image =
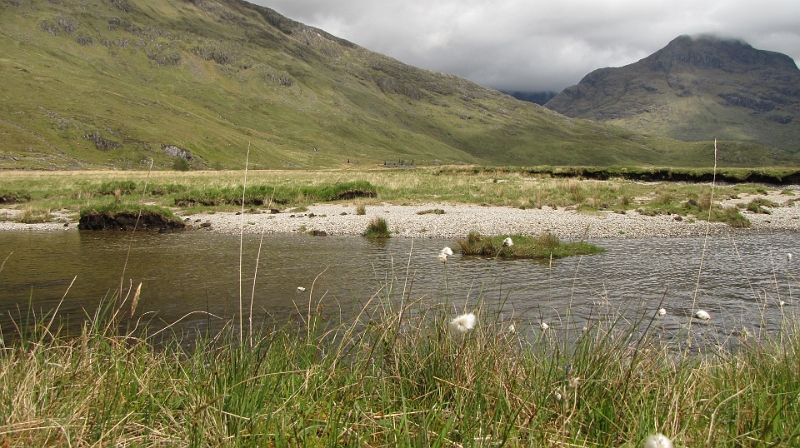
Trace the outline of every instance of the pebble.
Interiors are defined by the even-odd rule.
[[[624,214],[612,212],[582,213],[572,210],[554,210],[548,207],[540,209],[526,209],[458,204],[454,205],[430,204],[410,206],[385,204],[366,207],[366,215],[342,214],[355,206],[321,204],[308,206],[308,216],[299,216],[286,213],[247,215],[247,221],[256,223],[244,227],[244,233],[307,233],[313,231],[324,231],[329,235],[362,235],[371,220],[377,217],[385,218],[394,237],[427,238],[461,238],[473,230],[485,235],[537,235],[543,232],[550,232],[563,239],[679,237],[702,236],[708,230],[711,235],[733,235],[753,232],[796,231],[800,229],[800,221],[791,217],[800,215],[800,207],[787,207],[775,209],[772,215],[745,215],[753,222],[750,229],[735,229],[723,223],[708,223],[704,221],[685,219],[677,221],[671,216],[644,216],[632,210]],[[198,214],[196,218],[213,223],[214,232],[240,233],[241,218],[231,213],[217,212],[213,214]],[[416,214],[435,207],[444,210],[444,214]],[[761,216],[770,216],[771,220],[763,220]]]
[[[385,218],[394,237],[424,238],[463,238],[471,231],[477,231],[484,235],[538,235],[547,231],[564,240],[604,238],[623,238],[630,239],[660,237],[681,237],[704,236],[707,231],[712,235],[737,235],[762,232],[800,231],[800,201],[773,209],[770,215],[743,213],[753,223],[749,229],[735,229],[723,223],[708,223],[704,221],[685,218],[677,220],[671,215],[645,216],[631,209],[625,213],[606,211],[589,214],[567,209],[553,209],[546,206],[540,209],[522,209],[509,207],[462,204],[440,204],[399,205],[383,204],[366,205],[366,215],[358,215],[354,204],[320,204],[308,206],[305,214],[292,214],[286,211],[267,210],[262,213],[239,215],[235,212],[220,212],[185,215],[194,227],[203,226],[211,232],[238,234],[242,228],[245,233],[324,233],[328,235],[362,235],[370,221],[377,217]],[[0,223],[0,230],[75,230],[77,226],[63,227],[63,221],[41,224],[28,224],[6,221]],[[417,214],[434,208],[444,210],[444,214]],[[735,205],[735,201],[726,201],[725,206]],[[740,202],[750,199],[743,197]]]

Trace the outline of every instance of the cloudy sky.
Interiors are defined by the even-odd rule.
[[[800,0],[561,0],[553,2],[520,0],[248,0],[269,7],[288,17],[415,66],[454,74],[496,89],[528,91],[560,90],[576,83],[587,73],[597,68],[623,66],[637,61],[658,50],[680,35],[714,34],[718,36],[743,39],[756,48],[785,53],[800,62]]]

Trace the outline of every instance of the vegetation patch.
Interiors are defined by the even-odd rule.
[[[205,206],[236,205],[241,206],[244,198],[244,205],[253,206],[261,206],[270,203],[286,205],[291,204],[304,204],[318,202],[328,202],[368,197],[372,198],[377,197],[377,189],[368,182],[364,181],[337,183],[330,185],[290,187],[286,186],[274,187],[266,185],[258,185],[248,186],[243,195],[242,187],[211,188],[199,190],[191,190],[175,198],[175,205],[183,207],[200,205]]]
[[[31,200],[31,196],[28,194],[20,192],[4,191],[0,191],[0,204],[13,204],[23,202],[27,202]]]
[[[727,223],[729,226],[737,228],[748,228],[751,226],[751,222],[744,216],[740,212],[736,207],[714,207],[711,212],[711,217],[710,222],[720,222]],[[707,216],[698,216],[698,218],[704,218]]]
[[[135,206],[114,204],[110,206],[86,208],[81,210],[78,229],[83,230],[113,230],[130,231],[134,230],[155,231],[169,231],[182,230],[186,227],[183,222],[169,210],[160,207],[146,206],[139,207]]]
[[[137,188],[137,183],[133,181],[125,180],[127,181],[118,181],[102,182],[97,191],[101,195],[118,195],[117,191],[122,195],[129,195],[134,192]]]
[[[717,170],[715,175],[713,168],[678,168],[656,167],[651,168],[608,166],[582,167],[576,166],[502,167],[484,166],[462,167],[447,166],[436,170],[442,174],[464,173],[497,175],[519,173],[530,175],[599,180],[620,179],[651,182],[693,182],[698,183],[723,182],[733,184],[753,183],[760,184],[785,185],[792,185],[800,183],[800,170],[779,168],[769,169],[734,168]]]
[[[419,211],[417,213],[418,215],[433,214],[445,214],[445,211],[442,209],[435,208],[437,209],[431,209]]]
[[[27,206],[18,216],[14,219],[18,222],[28,224],[34,224],[50,222],[52,220],[52,216],[49,209],[44,210],[39,208]]]
[[[379,217],[376,217],[369,223],[366,230],[364,234],[365,237],[375,239],[381,239],[390,238],[391,234],[389,230],[387,221],[383,218]]]
[[[774,207],[779,206],[771,201],[764,199],[759,198],[751,201],[747,204],[745,208],[749,211],[758,214],[771,214],[772,212],[768,209],[763,207]]]
[[[561,258],[578,255],[590,255],[605,252],[605,249],[582,241],[578,242],[563,243],[553,234],[545,232],[535,237],[519,235],[484,236],[477,232],[471,231],[466,238],[456,240],[464,255],[472,255],[508,258],[543,259],[556,258]],[[512,244],[508,244],[509,238]]]

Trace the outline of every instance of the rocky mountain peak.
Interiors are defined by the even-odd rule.
[[[568,116],[612,123],[634,131],[686,141],[704,141],[711,136],[729,140],[751,142],[800,154],[798,119],[800,115],[800,71],[792,58],[783,54],[754,48],[744,41],[705,35],[692,37],[684,35],[673,39],[668,45],[636,63],[617,68],[600,68],[586,75],[577,85],[569,87],[547,103],[546,107]]]
[[[798,70],[794,60],[785,54],[755,49],[746,42],[736,39],[726,39],[708,35],[693,36],[683,35],[674,39],[665,47],[641,61],[656,71],[669,71],[678,66],[690,66],[702,69],[717,69],[730,72],[738,72],[751,69],[762,69],[768,67],[782,70],[791,69]]]

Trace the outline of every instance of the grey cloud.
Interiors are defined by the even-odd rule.
[[[560,2],[532,2],[520,0],[417,0],[375,2],[367,0],[258,0],[254,2],[269,7],[295,20],[317,27],[362,46],[419,67],[455,74],[490,87],[511,90],[559,90],[576,83],[593,69],[630,64],[658,50],[679,35],[708,33],[742,39],[757,48],[785,53],[797,60],[800,56],[800,2],[777,0],[756,1],[742,0],[699,2],[692,0],[658,0],[646,2],[627,0],[564,0]]]

